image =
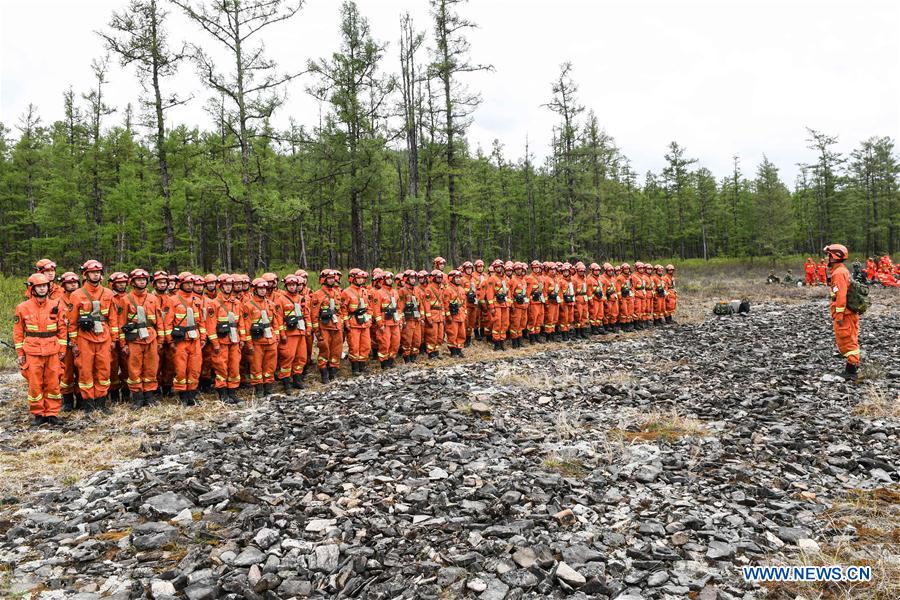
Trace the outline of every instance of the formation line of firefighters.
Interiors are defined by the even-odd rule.
[[[413,363],[421,352],[437,359],[445,342],[451,356],[461,357],[473,339],[493,342],[494,350],[504,350],[507,338],[515,349],[526,339],[531,343],[585,339],[592,335],[634,330],[673,321],[677,305],[674,267],[641,263],[604,266],[533,261],[529,264],[496,260],[486,270],[484,261],[467,262],[445,274],[446,260],[436,257],[431,272],[407,270],[399,275],[381,269],[349,271],[349,286],[340,288],[341,272],[330,268],[319,272],[319,290],[310,290],[307,272],[301,269],[281,280],[273,272],[254,279],[242,274],[201,275],[139,269],[109,274],[109,288],[102,285],[104,266],[97,260],[87,260],[81,267],[81,277],[69,271],[56,278],[56,263],[46,258],[37,262],[36,273],[28,277],[26,299],[15,309],[14,340],[21,372],[28,381],[28,403],[36,424],[57,424],[60,409],[108,410],[110,400],[129,400],[134,409],[157,402],[160,396],[175,392],[183,405],[194,405],[198,391],[216,391],[221,402],[238,403],[237,388],[250,384],[258,398],[269,394],[277,378],[286,392],[303,387],[304,374],[312,368],[314,342],[318,350],[315,362],[323,384],[337,377],[345,343],[353,374],[363,373],[372,357],[385,369],[393,367],[397,357]]]

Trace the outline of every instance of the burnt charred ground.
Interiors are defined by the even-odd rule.
[[[597,597],[792,597],[796,594],[892,598],[898,596],[900,380],[900,309],[890,290],[875,290],[875,306],[863,319],[864,379],[856,385],[842,382],[823,291],[747,285],[725,297],[748,296],[754,304],[749,317],[712,317],[710,300],[721,296],[715,281],[685,290],[681,325],[572,344],[529,348],[502,356],[478,348],[463,363],[442,360],[372,375],[229,412],[211,402],[186,415],[165,406],[131,424],[124,409],[95,423],[72,423],[70,432],[28,432],[6,402],[0,465],[11,476],[24,470],[36,481],[46,449],[73,437],[110,447],[106,463],[87,463],[77,478],[56,477],[5,491],[0,543],[6,591],[58,589],[126,598],[155,593],[157,597],[288,597],[306,595],[377,597],[540,597],[582,594]],[[874,580],[866,586],[759,586],[741,581],[741,565],[798,564],[871,564]],[[118,455],[115,447],[124,436],[135,441]],[[62,460],[79,452],[74,448],[56,448]]]

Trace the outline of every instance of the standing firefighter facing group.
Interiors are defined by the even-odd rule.
[[[104,286],[104,267],[97,259],[84,262],[80,275],[68,271],[57,279],[55,262],[43,258],[27,281],[26,301],[16,308],[14,334],[20,369],[28,381],[28,401],[36,424],[57,424],[60,410],[108,411],[111,401],[127,401],[134,410],[157,402],[161,396],[176,395],[183,406],[195,405],[198,393],[215,391],[222,403],[238,403],[237,388],[252,387],[256,397],[268,396],[277,380],[286,392],[303,387],[305,373],[316,367],[324,384],[338,377],[345,349],[353,375],[365,372],[372,358],[384,369],[394,368],[397,357],[410,364],[421,354],[435,360],[446,349],[450,356],[463,358],[463,350],[477,340],[489,341],[499,351],[536,343],[585,340],[590,336],[632,331],[673,322],[677,301],[674,265],[631,264],[493,261],[488,269],[480,259],[445,272],[446,260],[436,257],[431,271],[406,270],[396,276],[392,271],[350,269],[346,288],[341,286],[342,272],[326,268],[319,273],[319,289],[310,290],[307,273],[302,268],[282,279],[272,272],[253,279],[245,274],[202,275],[137,269],[109,274],[109,287]]]

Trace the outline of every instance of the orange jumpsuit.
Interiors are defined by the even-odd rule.
[[[341,291],[338,286],[323,286],[311,294],[309,319],[311,328],[315,333],[317,339],[318,355],[317,364],[319,369],[327,368],[339,369],[343,347],[343,340],[341,318]]]
[[[382,363],[393,360],[397,356],[400,347],[402,314],[399,310],[399,301],[398,292],[392,288],[383,285],[374,289],[372,295],[373,317],[373,328],[376,334],[378,359]]]
[[[119,331],[119,336],[114,336],[117,343],[114,345],[110,353],[110,390],[115,398],[116,394],[123,386],[127,377],[127,358],[124,354],[121,342],[121,331]],[[120,293],[113,290],[113,311],[110,320],[120,325],[126,308],[125,292]]]
[[[510,320],[509,327],[511,339],[518,339],[522,337],[527,325],[529,302],[528,288],[525,277],[514,275],[509,279],[510,295],[512,301],[510,311]]]
[[[205,389],[213,386],[215,377],[214,370],[214,345],[208,344],[202,348],[202,358],[200,380],[203,384]],[[216,295],[215,291],[211,292],[205,288],[201,296],[206,317],[208,335],[212,336],[214,332],[216,316],[216,308],[215,303]]]
[[[610,276],[605,273],[600,276],[600,283],[604,291],[604,326],[608,327],[619,324],[619,304],[618,300],[619,296],[619,290],[616,283],[615,276]]]
[[[575,285],[570,276],[568,277],[560,275],[558,281],[561,292],[563,302],[560,306],[559,324],[561,332],[568,333],[572,327],[575,314]]]
[[[554,275],[543,275],[543,280],[545,284],[546,295],[546,299],[544,311],[544,331],[547,335],[554,334],[559,321],[559,317],[560,307],[563,299],[558,280]]]
[[[604,308],[603,297],[603,291],[597,276],[591,273],[586,278],[588,297],[589,295],[589,320],[592,330],[595,331],[603,325]]]
[[[529,299],[526,327],[530,335],[538,335],[543,329],[545,305],[546,299],[544,292],[545,283],[542,276],[531,273],[525,277],[526,289],[526,294]]]
[[[125,308],[119,315],[119,341],[122,347],[128,347],[128,352],[124,356],[126,368],[126,384],[131,392],[154,392],[158,386],[157,377],[159,365],[159,351],[165,337],[160,333],[160,329],[165,330],[164,319],[158,297],[145,291],[133,290],[122,296],[124,301],[119,304]],[[144,322],[138,319],[138,306],[143,310]],[[139,324],[144,324],[144,332],[137,328]]]
[[[630,276],[623,273],[616,277],[616,282],[620,292],[620,300],[619,304],[620,312],[620,317],[619,321],[624,324],[628,324],[634,321],[635,301],[633,294],[632,281]]]
[[[812,261],[807,261],[804,263],[805,277],[805,284],[808,286],[812,286],[816,284],[816,273],[817,269],[816,264]]]
[[[467,322],[466,324],[467,334],[467,338],[473,338],[475,328],[479,326],[479,322],[480,310],[478,302],[481,281],[476,272],[471,275],[463,274],[461,279],[463,288],[465,289]]]
[[[633,322],[640,322],[645,320],[645,305],[646,297],[643,285],[643,280],[640,273],[634,272],[629,275],[630,286],[632,291],[634,308],[632,318]]]
[[[653,309],[655,289],[653,285],[651,276],[644,272],[641,277],[643,282],[643,287],[645,295],[644,309],[645,311],[645,320],[649,322],[653,320]]]
[[[241,345],[248,334],[245,322],[243,317],[244,313],[241,301],[235,294],[225,295],[221,293],[212,303],[215,329],[220,351],[212,355],[215,378],[214,389],[237,389],[240,384]]]
[[[424,293],[420,286],[412,286],[406,283],[398,292],[398,309],[404,317],[401,332],[401,346],[404,359],[414,360],[418,354],[423,338],[423,325],[428,309]]]
[[[86,282],[84,286],[74,291],[71,296],[72,306],[66,317],[68,339],[74,342],[77,352],[75,364],[78,374],[78,387],[83,399],[97,399],[106,397],[110,384],[110,369],[111,353],[118,336],[118,325],[110,320],[110,313],[113,309],[113,292],[103,286]],[[93,325],[85,325],[85,329],[78,325],[79,318],[93,320]]]
[[[61,407],[61,395],[59,383],[60,363],[59,355],[65,351],[67,343],[65,321],[58,301],[32,297],[18,305],[15,310],[13,333],[14,346],[18,357],[25,357],[25,364],[19,368],[28,383],[28,401],[31,414],[46,417],[58,415]]]
[[[817,278],[817,282],[823,285],[827,283],[827,263],[823,260],[817,265],[816,270]]]
[[[307,338],[306,334],[307,328],[306,321],[309,311],[306,297],[300,291],[294,294],[284,291],[276,296],[273,300],[279,307],[279,312],[282,316],[282,335],[287,341],[278,348],[278,379],[282,380],[296,376],[301,376],[309,356],[309,350],[306,343]]]
[[[444,297],[443,290],[439,284],[432,282],[425,287],[425,299],[427,306],[427,313],[425,321],[425,337],[426,349],[429,354],[438,353],[444,340],[444,328],[447,311],[444,305]]]
[[[274,383],[277,362],[279,341],[281,337],[282,319],[280,311],[274,302],[268,297],[263,298],[254,293],[249,296],[243,305],[243,317],[246,328],[245,344],[251,344],[254,350],[249,354],[250,362],[250,381],[253,386],[265,385]]]
[[[172,360],[173,364],[173,390],[177,392],[193,391],[197,389],[202,365],[202,346],[207,340],[206,322],[203,302],[200,297],[192,293],[187,293],[179,289],[172,297],[171,308],[165,329],[171,332],[170,336],[173,342]],[[193,319],[193,325],[189,324]]]
[[[348,357],[352,363],[364,363],[368,361],[371,350],[371,340],[369,330],[372,324],[372,304],[368,290],[355,284],[351,284],[341,294],[341,313],[348,344]]]
[[[466,288],[449,283],[445,287],[443,291],[444,297],[444,305],[447,309],[446,320],[446,336],[448,348],[461,350],[465,345],[467,320],[466,307]]]
[[[474,275],[478,286],[479,313],[478,320],[478,325],[482,330],[482,334],[485,338],[490,336],[491,318],[490,309],[485,298],[485,286],[488,279],[491,275],[488,273],[476,271]]]
[[[159,387],[169,391],[172,388],[174,376],[174,346],[171,336],[171,318],[173,307],[173,294],[167,292],[161,294],[155,290],[153,294],[157,297],[163,319],[160,325],[162,328],[159,332],[163,338],[163,345],[159,353],[159,369],[157,378]]]
[[[509,289],[506,277],[494,274],[487,279],[484,286],[484,293],[485,303],[491,318],[490,329],[493,341],[498,342],[505,341],[509,327],[510,309]]]
[[[573,321],[574,328],[581,330],[585,329],[589,323],[589,298],[587,278],[576,273],[573,279],[575,295],[575,309]]]
[[[73,396],[76,392],[76,383],[75,360],[72,348],[67,345],[65,349],[65,355],[63,363],[61,367],[60,392],[64,397]],[[60,310],[63,315],[67,315],[72,309],[72,305],[71,294],[64,292],[60,299]],[[69,408],[73,405],[74,398],[69,398]],[[64,332],[67,329],[63,328]]]
[[[830,293],[831,302],[830,309],[837,347],[839,351],[846,359],[848,364],[859,365],[860,361],[860,348],[858,340],[859,328],[859,315],[846,307],[847,293],[850,286],[850,274],[846,267],[843,263],[838,263],[832,269],[832,285]]]
[[[653,293],[653,319],[658,320],[663,319],[665,314],[666,296],[666,292],[664,283],[662,277],[655,274],[651,278]]]
[[[667,319],[673,317],[676,311],[677,305],[677,293],[674,282],[674,277],[668,273],[662,277],[667,292],[665,308],[665,316]]]

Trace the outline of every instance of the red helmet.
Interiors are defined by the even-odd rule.
[[[216,275],[209,273],[211,274],[206,274],[204,277],[204,282],[207,283],[214,283],[218,280],[217,279]]]
[[[474,266],[477,267],[479,266],[484,267],[485,265],[484,261],[482,259],[478,259],[474,262]]]
[[[102,264],[98,260],[90,259],[84,263],[81,267],[81,271],[85,274],[89,272],[96,271],[103,272],[104,268]]]
[[[459,270],[455,269],[450,271],[448,276],[452,279],[452,278],[457,277],[462,275],[462,274]]]
[[[259,277],[252,280],[252,287],[257,288],[269,288],[269,280],[263,277]]]
[[[299,277],[301,277],[305,279],[308,279],[308,275],[306,271],[303,269],[297,269],[294,274]]]
[[[168,274],[166,279],[170,282],[175,282],[179,281],[179,277],[177,275],[173,274]]]
[[[444,273],[437,269],[435,269],[431,271],[430,276],[434,279],[443,279]]]
[[[153,273],[152,278],[154,282],[161,280],[168,280],[169,276],[167,272],[163,270],[158,270]]]
[[[506,261],[503,265],[504,269],[507,270],[513,270],[514,268],[514,263],[511,261]]]
[[[601,268],[599,264],[595,262],[590,264],[589,269],[592,271],[600,270]]]
[[[269,284],[274,286],[277,285],[279,277],[275,273],[265,272],[260,278],[268,282]]]
[[[586,267],[583,262],[579,261],[580,262],[577,262],[575,266],[575,270],[581,272],[586,271]]]
[[[44,258],[37,261],[35,266],[36,272],[40,273],[49,270],[56,270],[57,266],[55,262],[49,259]]]
[[[535,269],[541,269],[544,267],[543,266],[540,261],[536,260],[532,260],[530,263],[530,268]]]
[[[236,280],[235,276],[230,274],[223,274],[218,275],[217,282],[219,286],[225,284],[235,284]]]
[[[639,269],[643,268],[644,264],[644,263],[640,261],[636,261],[634,264],[635,268],[638,269]]]
[[[65,283],[72,282],[78,283],[79,280],[77,275],[73,272],[66,272],[61,275],[60,280],[61,283]]]
[[[566,262],[562,264],[562,269],[560,269],[564,271],[568,271],[572,270],[572,266],[570,263]]]
[[[443,257],[439,256],[433,259],[433,264],[436,265],[439,263],[443,265],[447,262]]]
[[[849,255],[849,252],[845,245],[838,244],[830,244],[822,250],[832,259],[836,261],[843,261],[847,259]]]
[[[662,270],[665,268],[660,264],[656,264],[653,268],[656,270]]]
[[[367,271],[363,270],[359,269],[361,270],[357,270],[356,277],[358,279],[362,278],[360,279],[366,280],[369,278],[369,274]]]
[[[187,271],[185,271],[178,274],[177,279],[180,281],[188,281],[188,280],[192,281],[192,277],[193,277],[192,273]]]
[[[671,264],[667,264],[665,268],[668,271],[674,271],[675,269],[675,267]]]
[[[464,269],[470,268],[474,268],[474,266],[472,262],[470,261],[466,261],[462,263],[461,268]]]
[[[556,263],[552,262],[553,261],[549,261],[544,264],[545,269],[547,270],[551,270],[556,271],[557,267]]]
[[[192,274],[192,280],[195,285],[198,284],[204,284],[204,277],[198,274],[194,274],[193,276]]]
[[[38,285],[46,285],[50,283],[50,281],[48,277],[42,273],[34,273],[28,277],[26,282],[26,286],[30,288],[30,287]]]
[[[614,270],[613,266],[610,263],[606,262],[605,264],[604,262],[603,268],[605,271]]]
[[[355,268],[351,268],[347,276],[351,279],[355,277],[356,277],[357,273],[361,271],[359,270],[361,269],[353,267]]]
[[[393,279],[394,277],[394,273],[388,270],[384,270],[382,275],[384,279]]]
[[[383,280],[385,277],[385,271],[379,268],[377,268],[373,270],[372,274],[372,278],[373,282]]]
[[[129,280],[133,281],[135,279],[141,278],[150,279],[149,273],[145,270],[140,268],[136,268],[131,271],[129,275]]]
[[[631,266],[626,262],[625,262],[621,264],[622,271],[623,270],[631,271]]]
[[[420,280],[422,280],[427,281],[429,274],[426,270],[420,270],[422,271],[418,271],[417,275]]]
[[[113,272],[109,277],[110,283],[127,282],[128,280],[128,275],[123,272]]]
[[[302,281],[300,277],[296,275],[290,274],[284,278],[283,282],[286,288],[289,283],[294,283],[299,285]]]

